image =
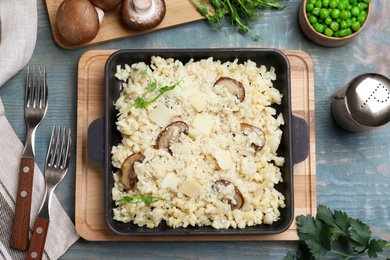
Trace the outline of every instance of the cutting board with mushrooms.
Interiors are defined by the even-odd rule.
[[[223,236],[140,236],[119,236],[113,233],[107,228],[104,218],[104,172],[102,167],[91,162],[88,157],[87,150],[87,135],[88,127],[94,120],[103,116],[104,90],[104,68],[106,60],[114,51],[110,50],[93,50],[87,52],[80,58],[78,70],[78,104],[77,123],[78,127],[77,136],[76,181],[76,209],[75,220],[76,228],[81,237],[87,240],[96,241],[203,241],[260,240],[298,240],[296,221],[294,221],[288,230],[280,234],[264,236],[259,235]],[[317,202],[316,191],[315,127],[314,80],[313,64],[309,55],[303,51],[288,50],[284,51],[290,62],[291,76],[292,110],[293,114],[306,120],[309,126],[310,142],[310,153],[306,160],[294,166],[294,204],[295,216],[303,214],[315,215]]]
[[[46,0],[46,3],[54,38],[60,46],[66,49],[74,49],[137,35],[167,28],[187,23],[204,19],[204,18],[196,9],[196,7],[191,0]]]

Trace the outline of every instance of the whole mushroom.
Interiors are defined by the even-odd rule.
[[[92,4],[100,8],[105,11],[109,11],[113,10],[118,7],[122,0],[89,0],[93,3]]]
[[[135,30],[146,30],[151,29],[157,26],[161,23],[165,16],[166,12],[166,6],[164,0],[123,0],[121,7],[121,12],[122,20],[131,28]]]
[[[65,40],[72,44],[77,45],[81,45],[89,42],[93,40],[96,36],[98,32],[99,28],[99,17],[97,9],[94,6],[89,0],[64,0],[60,5],[57,11],[56,21],[59,32],[63,36]]]

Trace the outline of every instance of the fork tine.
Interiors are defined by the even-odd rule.
[[[27,77],[26,87],[25,92],[25,107],[29,106],[30,104],[29,105],[30,98],[29,98],[31,90],[31,86],[30,71],[30,66],[28,66]]]
[[[48,89],[47,78],[46,67],[43,68],[44,76],[44,83],[43,94],[42,105],[43,107],[47,107],[48,101]]]
[[[42,77],[41,68],[39,65],[38,70],[38,86],[36,90],[37,91],[36,94],[36,107],[40,108],[42,107],[41,104],[42,94],[41,96],[42,86]]]
[[[58,152],[59,148],[60,138],[62,130],[62,128],[63,127],[59,126],[57,134],[55,147],[54,152],[54,154],[52,160],[52,165],[54,165],[54,167],[58,167],[58,157],[59,153]]]
[[[46,163],[47,165],[51,165],[51,161],[53,154],[54,139],[56,131],[56,126],[54,125],[52,132],[50,141],[48,150],[46,158]]]
[[[64,153],[66,137],[66,127],[64,127],[63,130],[61,145],[61,146],[58,156],[59,157],[58,160],[58,166],[61,167],[63,166],[64,160]]]
[[[36,107],[36,93],[37,95],[36,86],[36,68],[34,65],[33,70],[33,77],[32,88],[31,101],[30,105],[33,107]]]
[[[68,168],[70,159],[71,142],[71,128],[69,128],[68,131],[68,137],[66,149],[66,153],[64,165],[64,168]]]

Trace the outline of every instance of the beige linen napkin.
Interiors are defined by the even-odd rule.
[[[23,68],[25,67],[30,60],[35,47],[37,34],[37,9],[36,0],[0,0],[0,87],[7,81]]]
[[[5,115],[4,108],[0,97],[0,210],[0,259],[8,259],[17,260],[26,258],[27,252],[22,251],[10,248],[11,235],[14,216],[20,161],[23,149],[23,145],[14,132]],[[61,206],[56,196],[52,196],[50,222],[43,258],[48,260],[57,259],[79,238],[74,225],[66,213]],[[45,191],[44,177],[37,165],[35,165],[34,172],[33,194],[32,199],[30,227],[30,240],[35,220]]]

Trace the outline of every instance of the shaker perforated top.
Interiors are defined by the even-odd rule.
[[[367,74],[363,74],[358,76],[351,81],[345,94],[346,102],[349,111],[352,117],[358,122],[363,125],[373,127],[380,126],[390,121],[390,80],[381,74],[369,73]]]

